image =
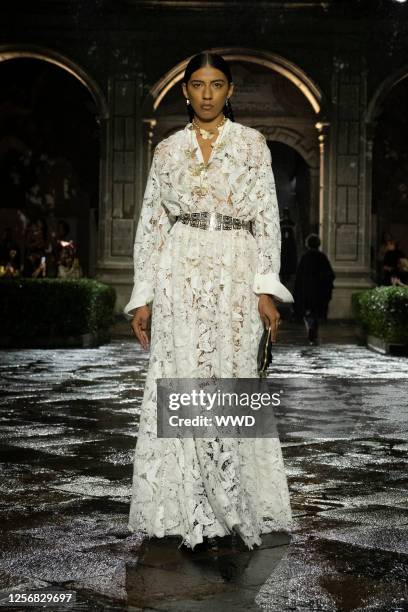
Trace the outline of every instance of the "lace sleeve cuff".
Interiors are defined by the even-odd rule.
[[[257,273],[254,280],[253,289],[256,294],[269,294],[283,302],[294,302],[294,299],[292,295],[284,285],[280,282],[279,275],[276,273],[261,274]]]
[[[128,303],[123,310],[124,314],[130,318],[132,310],[140,306],[148,304],[153,301],[153,291],[149,283],[145,282],[140,282],[137,286],[134,286],[132,292],[131,297]]]

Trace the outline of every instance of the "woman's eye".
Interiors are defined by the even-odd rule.
[[[192,84],[193,88],[197,88],[201,86],[201,83],[194,83]],[[222,87],[222,83],[216,83],[213,85],[217,88],[221,88]]]

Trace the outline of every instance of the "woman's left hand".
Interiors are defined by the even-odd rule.
[[[267,294],[261,294],[259,298],[258,305],[258,310],[261,318],[266,328],[271,327],[272,342],[276,342],[277,333],[280,322],[280,314],[275,304],[271,295]]]

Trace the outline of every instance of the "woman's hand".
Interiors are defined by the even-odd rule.
[[[266,328],[271,327],[271,331],[272,341],[276,342],[277,333],[280,322],[280,314],[275,304],[271,295],[267,294],[261,294],[259,298],[258,305],[258,310],[261,318]]]
[[[151,310],[148,305],[144,305],[137,308],[134,312],[133,318],[131,321],[131,326],[134,333],[137,338],[142,346],[143,349],[146,350],[150,341],[148,333],[150,316],[151,316]]]

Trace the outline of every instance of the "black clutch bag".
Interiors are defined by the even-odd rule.
[[[261,338],[258,350],[257,367],[258,365],[258,373],[260,377],[266,377],[266,373],[267,369],[272,361],[272,343],[271,328],[265,328]]]

